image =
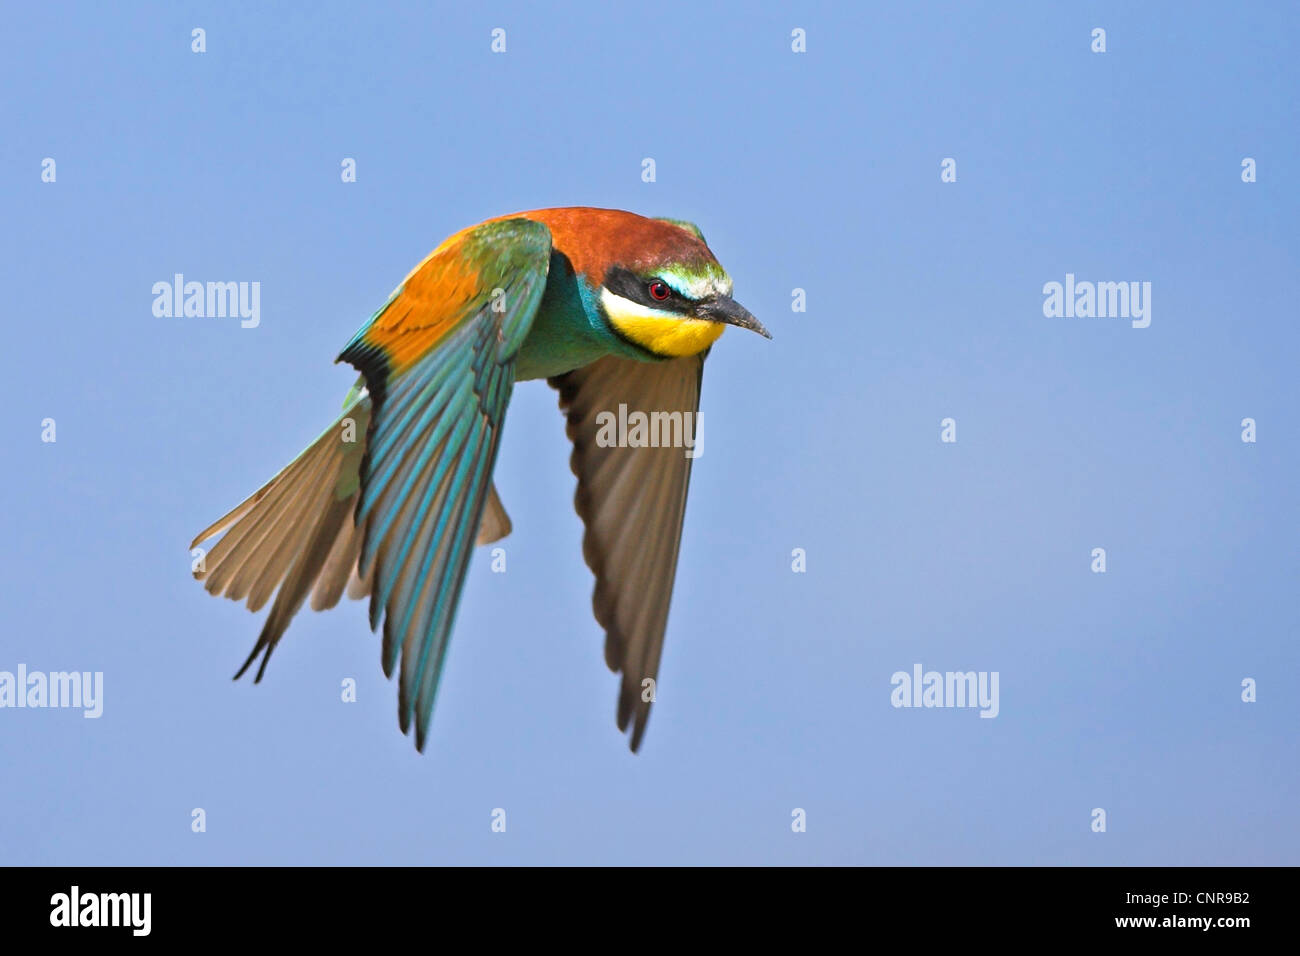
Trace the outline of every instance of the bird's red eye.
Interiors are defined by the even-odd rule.
[[[648,290],[650,295],[653,299],[661,301],[667,299],[670,294],[670,289],[662,280],[654,280],[649,283]]]

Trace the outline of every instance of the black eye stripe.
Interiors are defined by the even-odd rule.
[[[606,275],[605,286],[612,292],[629,300],[653,309],[687,312],[693,308],[694,303],[679,293],[668,283],[656,276],[638,276],[629,270],[619,267],[612,267]],[[668,296],[662,299],[655,299],[650,292],[651,283],[660,282],[668,289]]]

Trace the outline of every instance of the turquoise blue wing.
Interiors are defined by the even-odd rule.
[[[523,218],[487,222],[449,238],[413,271],[385,305],[345,348],[338,359],[354,365],[365,378],[373,404],[355,523],[364,530],[357,572],[371,587],[370,622],[373,630],[383,623],[383,668],[390,678],[399,662],[399,723],[405,734],[415,722],[417,749],[423,750],[443,662],[473,544],[490,487],[504,415],[513,387],[515,358],[531,327],[546,282],[551,250],[550,232],[544,225]]]

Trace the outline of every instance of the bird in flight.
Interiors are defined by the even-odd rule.
[[[732,282],[693,224],[606,209],[574,207],[538,210],[486,221],[450,236],[419,263],[338,356],[361,372],[339,419],[265,486],[197,536],[191,548],[223,532],[194,573],[208,591],[260,609],[275,595],[262,632],[236,680],[261,656],[257,682],[294,615],[308,598],[315,611],[335,606],[343,595],[369,598],[369,626],[383,625],[382,666],[389,679],[399,664],[399,725],[423,752],[448,641],[473,545],[499,541],[512,527],[491,479],[514,382],[544,378],[558,391],[578,480],[574,507],[584,522],[583,556],[595,575],[593,614],[606,633],[605,662],[621,676],[616,723],[638,750],[653,696],[642,691],[657,674],[675,574],[692,459],[683,449],[609,440],[597,420],[623,406],[646,413],[697,413],[704,358],[728,324],[771,337],[759,321],[731,298]]]

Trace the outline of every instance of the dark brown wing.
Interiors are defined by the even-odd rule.
[[[643,682],[656,680],[674,581],[693,454],[682,442],[694,443],[704,354],[655,363],[607,357],[548,381],[560,391],[560,406],[567,414],[567,432],[574,445],[570,464],[578,480],[574,506],[584,522],[583,556],[596,577],[592,608],[599,624],[606,630],[605,658],[610,670],[623,673],[617,708],[617,725],[624,732],[632,720],[631,750],[638,750],[648,719],[653,686]],[[659,447],[633,447],[618,438],[639,439],[634,427],[619,436],[620,405],[626,406],[623,420],[635,424],[634,412],[643,412],[651,423],[640,440],[659,441]]]

